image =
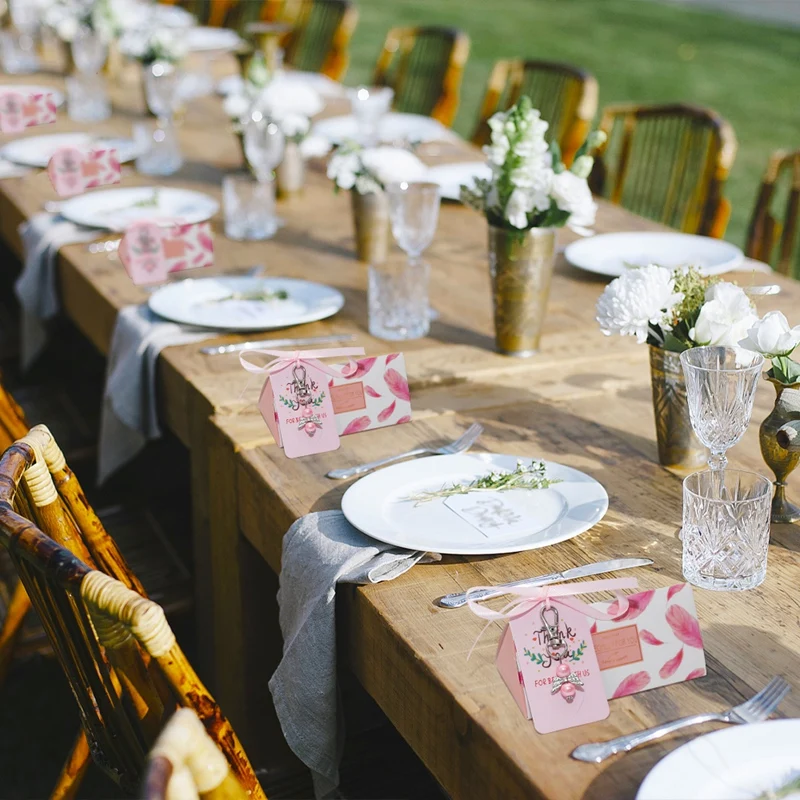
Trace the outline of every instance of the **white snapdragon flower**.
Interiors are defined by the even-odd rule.
[[[571,167],[571,172],[580,178],[588,179],[593,167],[594,161],[593,157],[588,155],[583,155],[576,158]]]
[[[524,229],[528,227],[528,215],[533,209],[530,194],[524,190],[517,188],[512,193],[506,206],[505,213],[506,218],[513,227],[520,229]]]
[[[251,100],[244,94],[230,94],[224,99],[223,106],[225,113],[229,118],[240,122],[249,112],[251,105]]]
[[[749,329],[745,338],[739,341],[739,345],[746,349],[758,352],[770,359],[782,356],[789,356],[800,343],[800,325],[790,328],[785,315],[779,311],[770,311],[761,320],[757,320]]]
[[[596,215],[597,207],[585,178],[581,178],[573,172],[565,170],[553,176],[551,192],[558,208],[571,214],[566,224],[578,233],[589,235],[594,224]]]
[[[80,26],[77,19],[75,17],[67,16],[58,21],[55,27],[56,34],[58,38],[65,42],[72,42],[78,32]]]
[[[689,331],[689,337],[699,345],[723,346],[734,347],[746,336],[749,329],[757,322],[752,303],[743,290],[739,287],[726,281],[710,286],[706,291],[705,300],[694,328]]]
[[[340,189],[349,190],[355,186],[357,173],[361,168],[361,163],[358,154],[354,153],[336,153],[330,159],[327,170],[327,177],[335,182]]]
[[[644,343],[647,338],[649,324],[661,325],[672,316],[672,311],[683,299],[683,294],[675,291],[674,278],[671,270],[654,265],[641,268],[627,270],[607,286],[597,303],[596,318],[604,334],[636,335],[638,343]]]
[[[405,181],[413,182],[423,180],[427,175],[427,167],[412,153],[407,150],[391,147],[377,147],[363,150],[361,154],[361,161],[366,171],[372,174],[383,187],[390,183]]]

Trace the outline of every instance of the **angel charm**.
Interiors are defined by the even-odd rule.
[[[551,692],[552,695],[559,691],[561,695],[569,704],[573,701],[576,694],[576,687],[583,688],[583,681],[579,676],[573,673],[570,666],[565,663],[560,663],[556,670],[556,677],[553,682]]]
[[[301,364],[293,368],[292,373],[295,386],[296,400],[298,404],[302,418],[297,430],[303,430],[309,437],[313,437],[318,429],[322,429],[322,421],[312,408],[313,400],[311,389],[308,384],[306,370]]]

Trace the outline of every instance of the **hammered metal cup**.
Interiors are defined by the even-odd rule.
[[[386,261],[389,248],[390,236],[390,223],[387,197],[384,192],[363,194],[353,190],[351,194],[351,198],[356,242],[356,251],[358,260],[369,264],[380,264]]]
[[[275,169],[277,194],[281,199],[296,196],[302,192],[305,179],[305,163],[298,143],[293,141],[286,141],[282,162]]]
[[[555,255],[555,228],[534,228],[527,231],[511,231],[489,225],[489,262],[493,296],[497,351],[503,354],[518,357],[527,357],[537,352],[548,300]]]

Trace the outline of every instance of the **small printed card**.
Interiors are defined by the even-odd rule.
[[[608,698],[615,698],[704,676],[706,672],[703,643],[691,586],[683,583],[666,588],[641,592],[628,597],[629,607],[624,614],[609,621],[593,620],[591,632]],[[592,604],[596,608],[615,616],[615,601]]]
[[[531,523],[529,515],[530,510],[524,498],[512,492],[487,492],[448,496],[443,502],[452,511],[488,538],[493,534],[501,532],[505,535],[519,534],[524,535],[531,531]]]
[[[511,619],[508,626],[516,650],[520,682],[537,731],[544,734],[604,719],[609,716],[609,707],[586,616],[578,609],[552,598],[549,609],[542,603],[524,615]]]
[[[56,121],[56,106],[52,92],[30,92],[24,93],[11,89],[0,92],[0,133],[18,133],[29,127],[52,123]]]
[[[138,221],[131,224],[120,242],[119,257],[135,285],[162,283],[170,273],[190,269],[213,266],[214,250],[210,223],[180,224],[164,227],[152,221]]]
[[[59,196],[69,196],[81,193],[90,188],[119,183],[121,178],[121,168],[115,148],[84,150],[72,147],[65,147],[57,150],[50,159],[47,170],[52,185]]]
[[[329,379],[329,386],[339,435],[346,435],[376,428],[405,423],[411,421],[411,410],[410,395],[404,357],[402,353],[359,359],[350,364],[336,366],[343,371],[345,377]]]

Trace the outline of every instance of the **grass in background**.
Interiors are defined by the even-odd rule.
[[[800,106],[797,87],[800,83],[800,29],[782,28],[723,14],[644,0],[357,0],[361,16],[353,39],[347,83],[368,82],[387,30],[393,25],[440,24],[459,26],[471,36],[472,48],[463,84],[461,104],[454,128],[465,137],[471,135],[491,67],[496,59],[514,57],[545,58],[570,62],[591,71],[600,82],[600,107],[619,101],[654,102],[684,101],[711,107],[731,122],[740,145],[726,191],[734,207],[726,238],[742,246],[763,169],[772,149],[800,147]]]

